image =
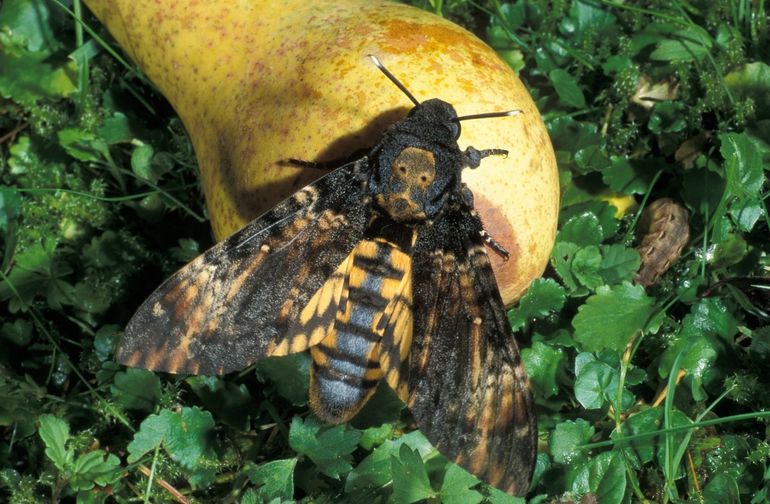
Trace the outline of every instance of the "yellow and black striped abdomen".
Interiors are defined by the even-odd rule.
[[[380,238],[360,241],[341,268],[345,268],[339,304],[333,324],[320,342],[311,347],[313,361],[310,386],[310,406],[317,415],[327,422],[338,423],[351,418],[372,394],[380,380],[388,374],[393,365],[401,366],[402,356],[406,357],[411,338],[411,258],[399,246]],[[389,321],[395,313],[400,319],[395,352],[391,350],[394,342],[382,340],[390,325]],[[399,363],[393,362],[394,353],[398,357]]]

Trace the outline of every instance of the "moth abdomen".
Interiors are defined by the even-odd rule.
[[[393,306],[401,303],[401,297],[411,295],[407,279],[410,261],[408,254],[397,245],[382,238],[361,241],[354,249],[346,262],[348,266],[340,299],[333,325],[323,339],[310,349],[314,364],[311,371],[310,404],[315,413],[324,420],[335,423],[345,421],[354,415],[371,395],[384,374],[381,364],[382,352],[390,353],[388,345],[383,349],[384,320],[390,317]],[[390,364],[392,358],[389,354],[386,362]]]

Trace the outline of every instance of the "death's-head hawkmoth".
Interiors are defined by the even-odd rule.
[[[459,149],[461,120],[514,115],[510,112],[459,117],[451,105],[436,98],[419,102],[372,56],[374,63],[415,103],[408,116],[392,125],[368,154],[325,175],[198,257],[166,281],[146,300],[128,324],[116,357],[123,364],[174,373],[219,374],[240,370],[261,358],[311,350],[310,409],[330,424],[346,421],[356,414],[383,379],[407,403],[420,429],[438,450],[487,483],[519,495],[527,492],[536,454],[536,426],[533,402],[525,370],[493,275],[485,244],[505,253],[484,230],[473,205],[472,192],[460,181],[463,168],[476,168],[486,156],[508,154],[503,150]]]

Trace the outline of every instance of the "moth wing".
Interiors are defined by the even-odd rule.
[[[347,256],[337,268],[314,294],[301,310],[298,317],[294,317],[284,335],[273,344],[269,345],[267,352],[267,356],[283,356],[293,353],[302,351],[319,343],[333,330],[338,310],[343,310],[347,302],[348,292],[347,286],[348,274],[352,260],[351,254]]]
[[[141,306],[128,324],[117,352],[117,360],[123,364],[165,372],[192,374],[221,374],[242,369],[265,355],[286,333],[292,322],[361,238],[366,224],[367,206],[364,201],[368,167],[366,157],[338,169],[301,190],[188,264],[163,283]]]
[[[487,483],[516,495],[523,495],[528,491],[537,445],[537,427],[529,384],[480,233],[483,227],[475,213],[457,211],[444,216],[417,243],[414,256],[414,339],[411,350],[408,385],[410,393],[408,404],[421,430],[442,453]]]
[[[393,389],[405,403],[408,399],[408,385],[405,379],[408,374],[408,368],[409,354],[413,336],[414,324],[412,290],[412,268],[411,259],[404,264],[405,274],[396,292],[390,299],[378,323],[378,330],[381,334],[381,343],[379,349],[379,362],[387,384]]]

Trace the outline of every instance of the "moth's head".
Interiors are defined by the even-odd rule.
[[[434,218],[440,213],[450,192],[446,187],[457,185],[459,181],[460,164],[452,162],[451,155],[441,149],[436,149],[421,142],[412,142],[383,143],[377,151],[370,188],[375,204],[395,221],[417,223]],[[457,164],[455,170],[449,167]]]
[[[393,125],[373,151],[371,159],[372,175],[369,185],[375,204],[395,221],[416,223],[433,219],[441,213],[454,195],[459,201],[461,194],[461,171],[466,166],[478,166],[478,159],[470,160],[457,144],[461,131],[461,120],[512,115],[518,111],[498,112],[459,117],[451,104],[436,98],[420,102],[373,56],[369,56],[377,67],[413,102],[414,106],[406,117]]]
[[[372,176],[370,187],[376,205],[394,220],[419,222],[435,218],[446,205],[446,200],[460,182],[460,173],[463,167],[462,154],[457,144],[460,131],[459,123],[453,121],[457,116],[452,105],[437,99],[432,99],[416,105],[406,117],[391,127],[373,153]]]

